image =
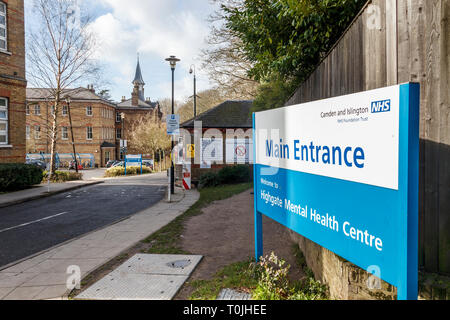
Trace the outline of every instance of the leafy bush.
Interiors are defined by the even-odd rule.
[[[248,166],[244,165],[237,165],[235,166],[228,166],[221,169],[218,173],[218,177],[221,184],[232,184],[239,183],[250,182],[251,180],[250,170]]]
[[[51,177],[51,182],[56,183],[63,183],[63,182],[80,180],[82,179],[82,175],[83,174],[74,172],[68,171],[55,171],[52,178]],[[48,172],[44,170],[43,178],[43,182],[47,182],[48,176]]]
[[[311,271],[306,268],[306,278],[291,284],[288,279],[288,275],[290,267],[284,260],[279,258],[272,252],[270,256],[263,257],[259,263],[254,265],[253,269],[250,269],[246,272],[251,276],[256,277],[258,282],[256,287],[253,291],[252,296],[253,300],[322,300],[327,299],[328,290],[326,286],[315,280]]]
[[[217,172],[207,172],[200,177],[199,182],[199,187],[200,189],[208,187],[214,187],[218,185],[219,185],[219,181],[218,174]]]
[[[0,192],[21,190],[41,183],[43,175],[43,170],[33,165],[19,164],[0,164]]]
[[[247,182],[251,182],[251,177],[250,168],[245,165],[237,165],[235,166],[227,166],[216,172],[211,171],[204,174],[200,177],[199,184],[199,188],[212,187],[217,186],[223,184],[235,184]]]
[[[113,167],[106,170],[104,177],[111,177],[124,176],[125,174],[125,168],[123,167]],[[141,170],[141,166],[127,166],[126,171],[127,175],[136,175],[140,174]],[[142,173],[145,174],[151,173],[152,171],[151,169],[143,165],[142,169]]]

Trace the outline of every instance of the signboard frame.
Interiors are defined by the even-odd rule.
[[[143,159],[142,155],[125,155],[124,162],[124,171],[125,177],[127,174],[127,162],[134,163],[134,162],[139,163],[140,167],[140,173],[142,176],[143,172]]]
[[[393,190],[386,188],[314,174],[299,172],[258,164],[257,148],[258,138],[258,126],[255,112],[253,116],[254,189],[255,259],[259,260],[263,251],[262,214],[266,215],[291,229],[363,268],[369,270],[371,265],[367,261],[361,262],[365,259],[369,260],[373,257],[370,253],[366,257],[355,257],[356,253],[349,250],[356,247],[351,244],[337,248],[337,244],[328,242],[328,235],[308,231],[306,236],[304,230],[308,228],[295,215],[289,218],[284,218],[273,209],[262,204],[259,192],[262,188],[261,183],[261,173],[263,169],[278,169],[275,176],[282,175],[284,183],[289,183],[298,178],[297,184],[307,181],[317,188],[328,185],[332,187],[343,186],[343,190],[336,191],[345,201],[344,192],[358,190],[357,194],[368,198],[380,195],[390,195],[385,199],[379,201],[388,201],[389,197],[395,200],[395,205],[390,209],[395,210],[391,223],[397,227],[396,234],[392,237],[395,250],[395,261],[383,261],[387,253],[377,253],[377,257],[390,268],[381,273],[380,278],[398,287],[398,300],[416,300],[418,295],[418,192],[419,170],[419,125],[420,103],[420,85],[416,83],[406,83],[388,88],[398,87],[399,92],[398,164],[398,190]],[[373,222],[363,212],[359,219],[367,219],[367,225]],[[286,185],[285,189],[293,193],[298,192],[292,186]],[[389,281],[384,278],[383,272],[389,274]],[[372,91],[366,91],[358,94],[370,95]],[[335,98],[322,100],[322,102],[330,102]],[[310,196],[304,189],[298,188]],[[287,108],[294,108],[302,106],[292,106]],[[365,208],[361,204],[359,209]],[[349,207],[347,204],[340,207]],[[341,240],[340,244],[345,240]]]

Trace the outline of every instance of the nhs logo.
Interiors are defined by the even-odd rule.
[[[381,101],[376,101],[371,103],[371,113],[378,113],[387,112],[391,111],[391,100],[385,100]]]

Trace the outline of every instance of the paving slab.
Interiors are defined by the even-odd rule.
[[[251,294],[245,293],[246,292],[241,292],[231,289],[225,289],[221,290],[216,300],[251,300],[252,297]]]
[[[203,256],[193,255],[165,255],[143,254],[136,254],[116,269],[95,283],[80,294],[74,299],[91,300],[171,300],[175,295],[201,260]]]

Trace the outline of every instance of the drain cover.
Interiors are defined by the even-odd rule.
[[[178,260],[173,262],[167,263],[167,267],[168,266],[172,268],[179,268],[183,269],[191,264],[191,260]]]

